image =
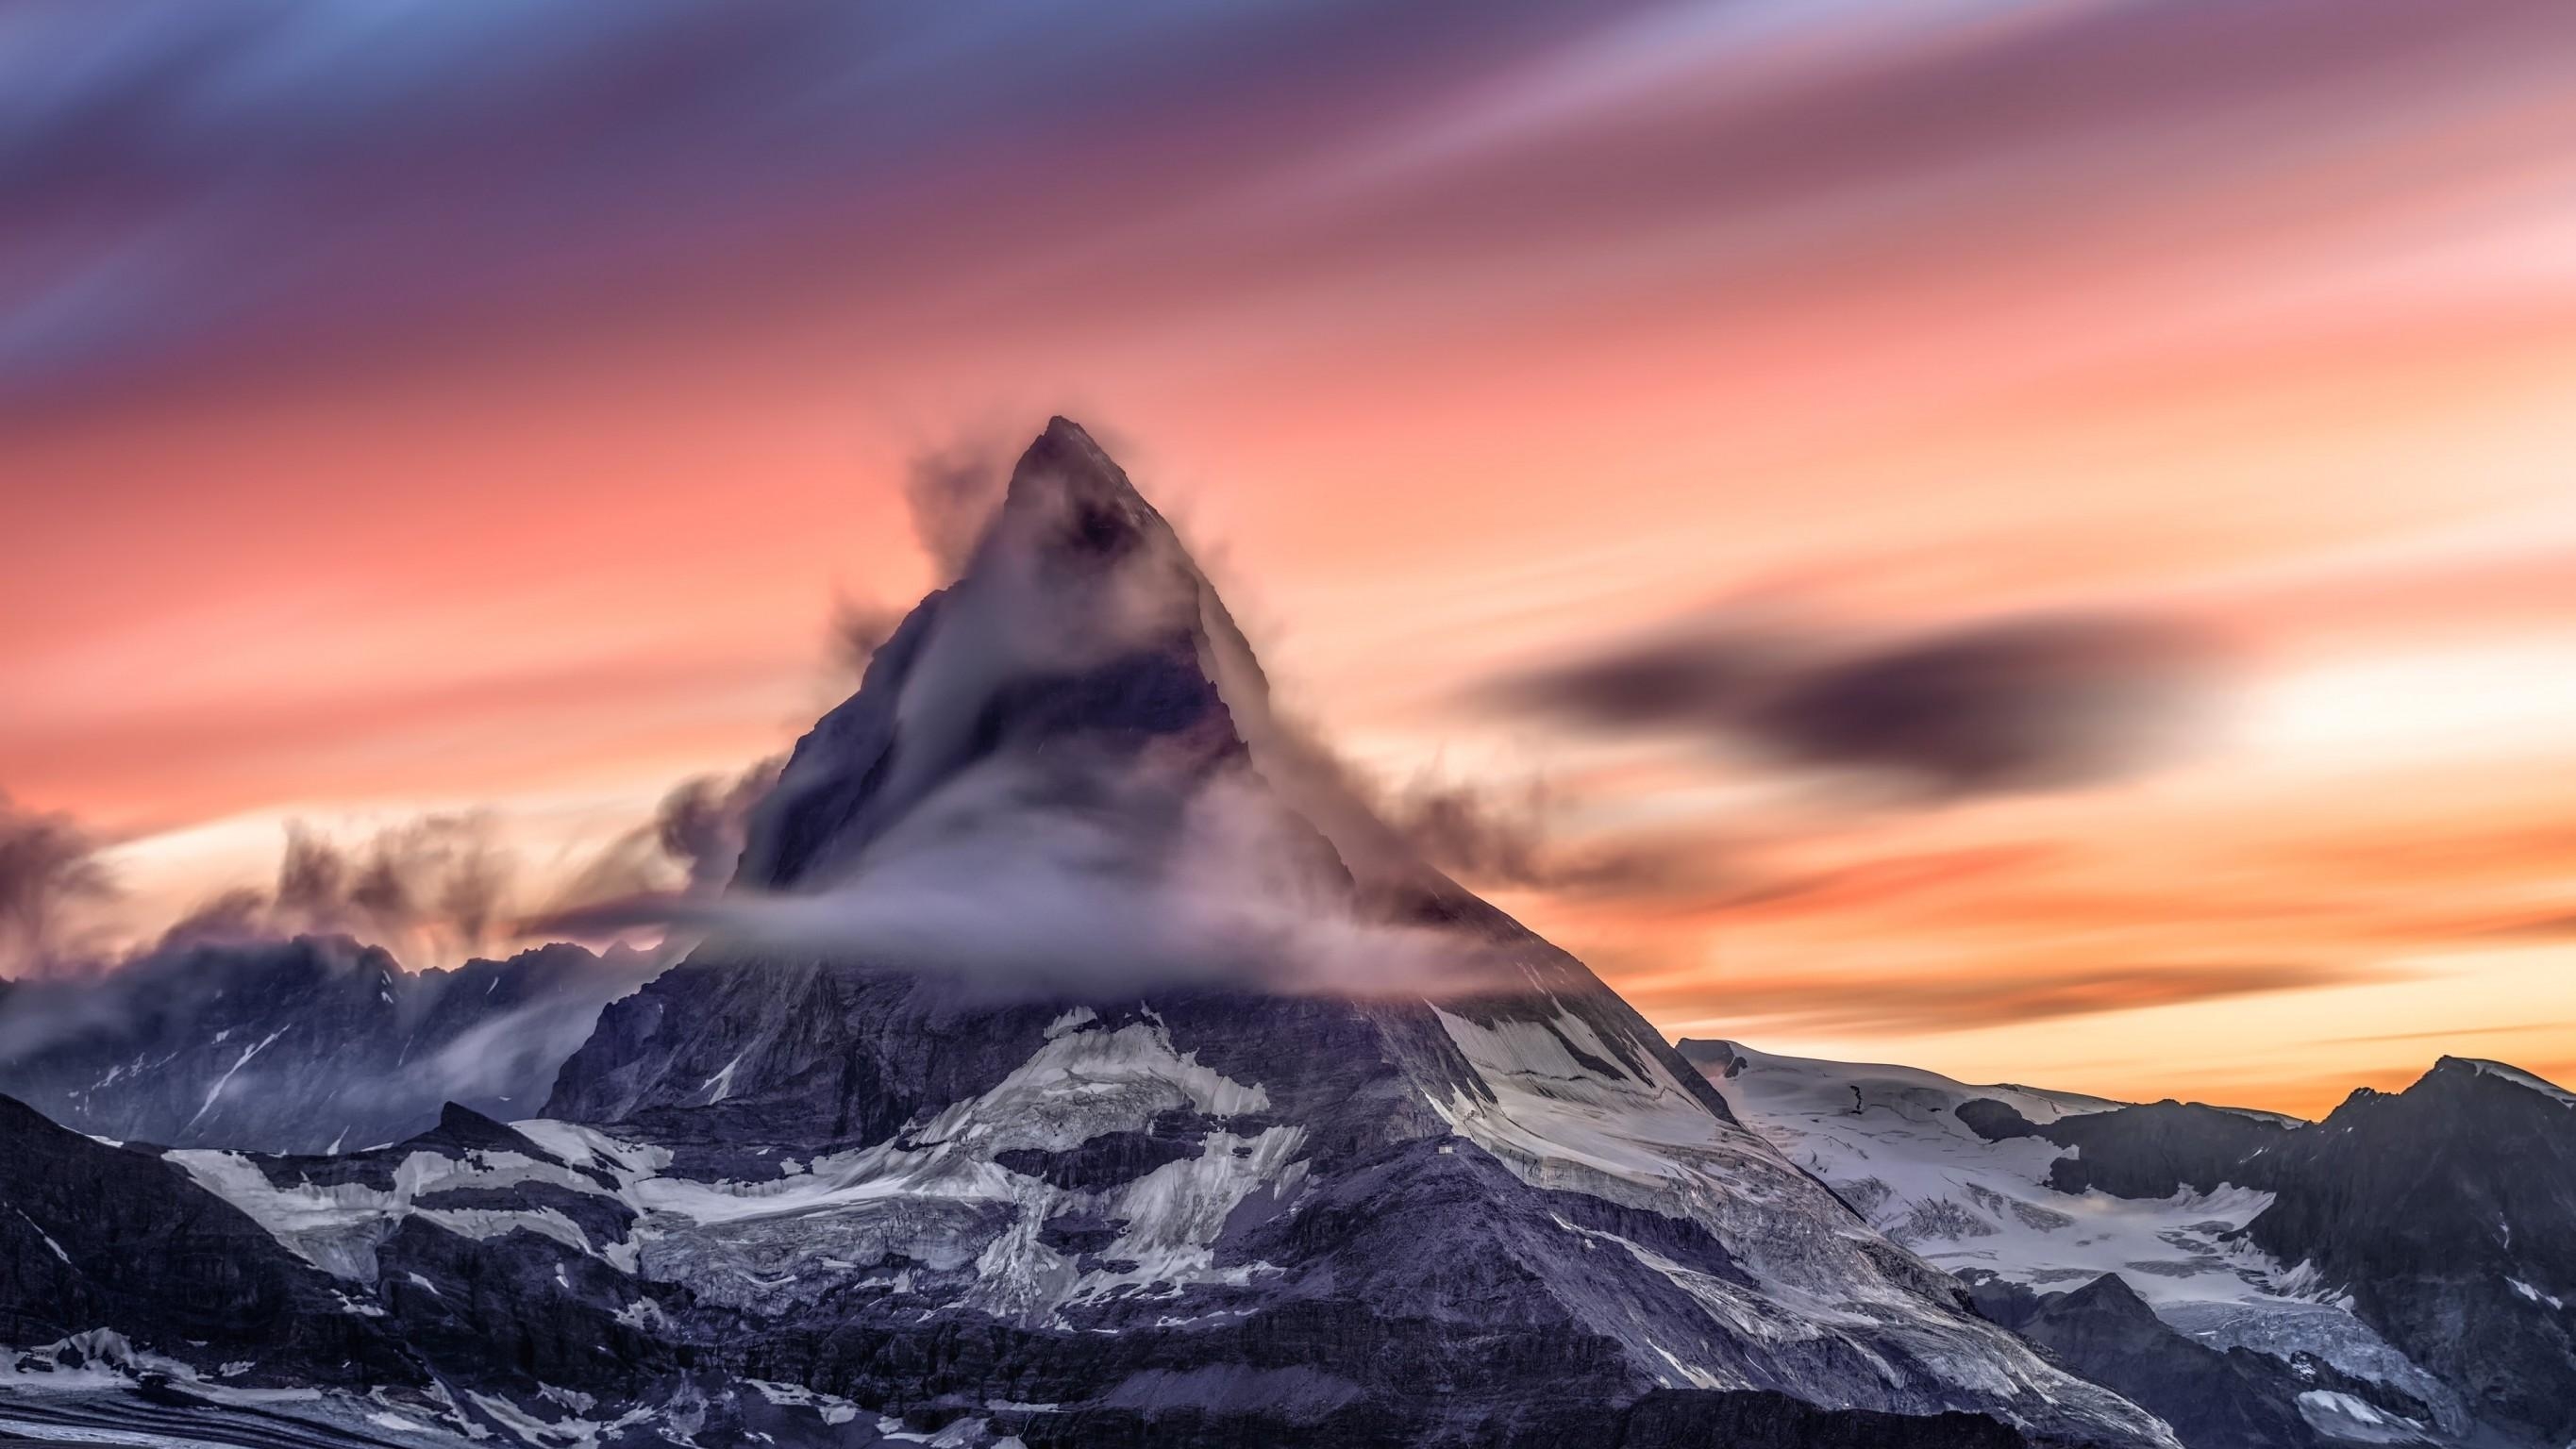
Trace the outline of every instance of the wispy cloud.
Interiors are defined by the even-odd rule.
[[[2325,1043],[2334,1045],[2437,1041],[2471,1038],[2526,1035],[2551,1032],[2562,1027],[2563,1023],[2538,1022],[2499,1026],[2470,1026],[2406,1032],[2370,1034],[2324,1038]]]
[[[2276,962],[2223,963],[2155,962],[2018,971],[1804,972],[1792,976],[1738,977],[1719,972],[1700,980],[1627,988],[1640,1008],[1661,1017],[1743,1022],[1741,1033],[1756,1040],[1766,1032],[1841,1032],[1920,1035],[2050,1021],[2395,978],[2387,971],[2349,965]]]

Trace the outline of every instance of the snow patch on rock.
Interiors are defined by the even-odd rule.
[[[1062,1307],[1126,1292],[1172,1293],[1198,1283],[1241,1285],[1265,1269],[1256,1264],[1217,1265],[1214,1248],[1230,1215],[1256,1192],[1291,1198],[1303,1182],[1303,1128],[1276,1125],[1241,1133],[1219,1127],[1201,1134],[1197,1153],[1094,1192],[1073,1191],[999,1165],[995,1156],[1016,1150],[1067,1152],[1105,1133],[1144,1131],[1166,1113],[1181,1111],[1223,1121],[1267,1111],[1271,1099],[1259,1084],[1237,1082],[1174,1048],[1165,1025],[1149,1016],[1109,1030],[1086,1008],[1059,1016],[1036,1051],[988,1091],[955,1103],[869,1147],[784,1162],[777,1178],[707,1181],[661,1175],[669,1161],[594,1130],[538,1121],[516,1125],[548,1149],[617,1174],[622,1197],[641,1212],[642,1271],[688,1283],[704,1297],[765,1314],[853,1286],[909,1292],[912,1270],[860,1269],[893,1255],[936,1272],[975,1271],[962,1305],[1031,1325],[1052,1323]],[[1042,1240],[1047,1220],[1071,1209],[1119,1226],[1119,1236],[1090,1265]]]
[[[442,1208],[418,1206],[416,1199],[454,1188],[497,1189],[534,1181],[589,1195],[605,1195],[597,1181],[562,1166],[513,1152],[473,1150],[454,1158],[423,1149],[410,1152],[395,1169],[390,1191],[359,1183],[277,1185],[252,1159],[238,1152],[194,1149],[167,1153],[203,1187],[246,1213],[297,1256],[336,1277],[370,1284],[377,1278],[375,1251],[407,1217],[417,1217],[460,1236],[485,1239],[517,1231],[531,1231],[588,1255],[615,1263],[632,1244],[593,1245],[579,1226],[557,1209]]]
[[[2504,1063],[2482,1059],[2461,1059],[2479,1075],[2493,1077],[2538,1093],[2563,1106],[2576,1108],[2576,1095],[2531,1073]]]

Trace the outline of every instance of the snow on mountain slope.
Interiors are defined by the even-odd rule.
[[[1756,1132],[1713,1115],[1656,1059],[1604,1071],[1611,1053],[1578,1018],[1561,1010],[1551,1017],[1478,1023],[1443,1010],[1439,1018],[1491,1097],[1459,1092],[1439,1108],[1458,1134],[1489,1151],[1532,1187],[1587,1194],[1661,1214],[1681,1213],[1708,1226],[1733,1259],[1736,1275],[1696,1271],[1614,1233],[1581,1230],[1587,1241],[1622,1250],[1675,1285],[1719,1324],[1777,1349],[1855,1334],[1885,1334],[1949,1372],[1980,1375],[2001,1393],[2045,1391],[2044,1383],[2009,1363],[1977,1366],[1983,1346],[1921,1309],[1927,1289],[1869,1250],[1875,1235],[1803,1174],[1784,1170],[1779,1153]],[[1724,1373],[1723,1361],[1691,1363],[1648,1339],[1685,1382],[1704,1388],[1754,1387],[1758,1381]]]
[[[1735,1265],[1657,1211],[1603,1214],[1570,1185],[1522,1202],[1455,1195],[1498,1169],[1469,1167],[1474,1135],[1406,1157],[1459,1164],[1425,1228],[1445,1229],[1447,1264],[1414,1229],[1397,1236],[1410,1256],[1390,1263],[1380,1247],[1342,1248],[1339,1221],[1380,1223],[1420,1212],[1388,1191],[1386,1165],[1352,1184],[1314,1184],[1306,1126],[1278,1121],[1271,1093],[1178,1049],[1158,1014],[1071,1010],[1053,1018],[1034,1053],[994,1086],[869,1147],[798,1158],[764,1146],[661,1145],[635,1129],[532,1120],[505,1126],[453,1108],[431,1134],[347,1157],[279,1158],[210,1150],[165,1153],[177,1182],[235,1205],[284,1251],[338,1280],[331,1296],[348,1319],[440,1345],[458,1308],[555,1335],[575,1362],[596,1351],[584,1321],[698,1347],[703,1369],[758,1354],[775,1392],[848,1406],[821,1383],[771,1379],[808,1343],[868,1324],[935,1323],[935,1339],[974,1334],[979,1321],[1079,1345],[1091,1365],[1168,1363],[1199,1333],[1226,1334],[1348,1291],[1335,1280],[1396,1270],[1438,1284],[1479,1256],[1471,1240],[1500,1226],[1564,1308],[1620,1313],[1668,1388],[1779,1394],[1785,1380],[1814,1393],[1845,1381],[1833,1360],[1857,1352],[1891,1384],[2088,1417],[2116,1443],[2120,1408],[1951,1310],[1930,1311],[1901,1272],[1865,1272],[1874,1236],[1740,1127],[1719,1134],[1678,1078],[1622,1075],[1637,1101],[1532,1044],[1555,1036],[1453,1025],[1489,1051],[1466,1117],[1535,1174],[1559,1163],[1593,1188],[1612,1177],[1649,1202],[1718,1205],[1748,1187],[1774,1200],[1719,1224],[1770,1246]],[[354,1407],[466,1433],[488,1426],[542,1449],[598,1442],[606,1429],[690,1427],[694,1389],[611,1392],[552,1363],[516,1383],[493,1380],[477,1333],[439,1370],[457,1397]],[[1502,1319],[1545,1329],[1549,1298],[1513,1290]],[[1171,1143],[1159,1162],[1095,1149],[1103,1143]],[[1668,1284],[1687,1313],[1636,1295],[1639,1276]],[[737,1387],[720,1396],[727,1416],[766,1413]],[[997,1393],[985,1405],[999,1413],[1032,1413],[1024,1396]],[[954,1443],[1006,1442],[1010,1435],[971,1425]],[[1556,1029],[1607,1050],[1570,1012]],[[346,1395],[307,1407],[346,1420]],[[1519,1357],[1480,1335],[1474,1354]],[[1070,1396],[1043,1378],[1045,1404]],[[2159,1442],[2142,1421],[2129,1442]]]
[[[1686,1042],[1683,1047],[1743,1120],[1890,1236],[1930,1261],[1973,1281],[1985,1275],[2043,1292],[2070,1289],[2114,1273],[2171,1326],[2214,1348],[2244,1347],[2285,1360],[2311,1353],[2340,1371],[2400,1388],[2455,1426],[2465,1421],[2457,1395],[2388,1344],[2302,1266],[2282,1264],[2242,1239],[2246,1225],[2273,1203],[2274,1193],[2229,1184],[2160,1198],[2123,1198],[2093,1188],[2074,1194],[2050,1186],[2053,1169],[2078,1151],[2032,1135],[1991,1139],[1960,1118],[1963,1104],[1999,1101],[2033,1123],[2106,1113],[2127,1104],[2018,1086],[1972,1086],[1920,1069],[1776,1056],[1728,1042]]]
[[[2532,1091],[2561,1106],[2576,1109],[2576,1095],[2531,1073],[2504,1063],[2483,1059],[2460,1059],[2462,1063],[2477,1075],[2492,1077]]]
[[[2282,1260],[2294,1261],[2408,1356],[2462,1390],[2487,1425],[2512,1442],[2559,1447],[2576,1438],[2576,1268],[2576,1120],[2567,1091],[2522,1069],[2447,1055],[2401,1093],[2358,1089],[2316,1126],[2292,1135],[2255,1163],[2279,1198],[2250,1228],[2248,1238]]]
[[[435,1425],[411,1405],[347,1391],[239,1387],[165,1356],[136,1348],[122,1333],[93,1329],[13,1352],[0,1352],[0,1441],[118,1446],[140,1449],[385,1449],[384,1430],[394,1430],[409,1449],[464,1449],[475,1441],[450,1426]],[[150,1396],[137,1392],[137,1382],[147,1375],[160,1387]]]
[[[2161,1201],[2136,1201],[2094,1191],[2072,1196],[2049,1188],[2050,1167],[2070,1150],[2035,1136],[1991,1142],[1959,1118],[1960,1105],[1978,1100],[2003,1101],[2034,1122],[2102,1111],[2123,1104],[2017,1087],[1975,1087],[1915,1069],[1779,1057],[1732,1045],[1736,1066],[1705,1069],[1732,1107],[1788,1158],[1823,1180],[1881,1231],[1953,1273],[1984,1268],[2014,1281],[2044,1287],[2086,1282],[2106,1272],[2121,1272],[2150,1304],[2235,1303],[2282,1296],[2275,1263],[2221,1241],[2271,1203],[2271,1194],[2233,1187]]]
[[[1192,1027],[1137,1008],[1118,1021],[1087,1007],[1052,1019],[1032,1054],[984,1092],[922,1115],[882,1142],[803,1157],[781,1145],[723,1153],[688,1145],[682,1162],[630,1129],[527,1120],[514,1128],[578,1168],[607,1170],[639,1217],[640,1277],[684,1286],[695,1299],[790,1323],[812,1304],[868,1302],[936,1315],[970,1312],[1046,1333],[1185,1331],[1194,1323],[1248,1320],[1350,1291],[1342,1280],[1386,1271],[1379,1261],[1297,1221],[1346,1211],[1345,1166],[1317,1152],[1317,1140],[1349,1135],[1346,1119],[1281,1120],[1312,1092],[1281,1098],[1174,1045]],[[1544,1197],[1495,1202],[1491,1184],[1451,1212],[1447,1230],[1545,1227],[1515,1248],[1515,1271],[1557,1275],[1549,1311],[1641,1358],[1633,1372],[1662,1387],[1867,1396],[1886,1405],[1956,1394],[1995,1404],[2064,1402],[2086,1415],[2118,1413],[1940,1299],[1943,1289],[1748,1130],[1713,1115],[1678,1075],[1653,1058],[1607,1067],[1620,1053],[1577,1013],[1562,1009],[1540,1021],[1434,1013],[1470,1065],[1422,1124],[1455,1130],[1403,1155],[1427,1166],[1480,1146]],[[1398,1166],[1381,1162],[1356,1175],[1383,1222],[1405,1219]],[[1407,1273],[1441,1266],[1415,1237]],[[1442,1249],[1471,1272],[1472,1245],[1455,1236]],[[1625,1216],[1580,1208],[1586,1197],[1626,1205]],[[1661,1283],[1668,1302],[1636,1293],[1639,1281]],[[1462,1160],[1447,1190],[1477,1181]]]
[[[890,1254],[939,1271],[972,1275],[958,1304],[1025,1324],[1071,1329],[1059,1310],[1141,1288],[1172,1296],[1191,1284],[1242,1285],[1275,1269],[1258,1262],[1218,1265],[1211,1250],[1228,1219],[1258,1192],[1274,1199],[1293,1194],[1305,1170],[1294,1158],[1305,1134],[1295,1125],[1223,1125],[1263,1112],[1267,1098],[1173,1050],[1164,1025],[1144,1018],[1110,1029],[1086,1012],[1065,1018],[1033,1056],[996,1086],[883,1143],[803,1159],[764,1154],[731,1165],[737,1175],[670,1176],[671,1154],[569,1124],[530,1120],[517,1129],[614,1174],[621,1197],[643,1215],[638,1231],[645,1277],[689,1284],[702,1296],[773,1314],[855,1283],[902,1292],[907,1274],[875,1267]],[[1115,1134],[1147,1134],[1170,1113],[1219,1124],[1189,1134],[1189,1150],[1101,1193],[1058,1184],[1041,1171],[1046,1158]],[[1069,1213],[1118,1228],[1093,1245],[1049,1239],[1045,1225]]]
[[[555,1206],[490,1206],[497,1194],[532,1186],[578,1196],[599,1195],[601,1185],[554,1162],[507,1150],[453,1155],[420,1149],[400,1157],[384,1180],[351,1179],[317,1182],[266,1166],[246,1153],[183,1149],[165,1154],[209,1190],[241,1209],[298,1257],[340,1278],[372,1283],[378,1274],[373,1248],[413,1216],[460,1236],[482,1239],[528,1231],[627,1270],[634,1266],[635,1244],[622,1238],[595,1243],[583,1227]],[[470,1202],[473,1206],[436,1206],[442,1202]]]

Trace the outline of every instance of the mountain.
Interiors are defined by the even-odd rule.
[[[157,1445],[311,1446],[464,1443],[500,1434],[539,1446],[598,1443],[599,1426],[579,1417],[600,1390],[632,1395],[677,1377],[676,1353],[618,1312],[637,1298],[628,1276],[607,1264],[635,1218],[594,1172],[578,1170],[509,1128],[451,1104],[430,1130],[395,1146],[334,1156],[270,1157],[216,1150],[169,1151],[109,1144],[54,1125],[23,1105],[0,1098],[0,1153],[13,1167],[0,1181],[0,1331],[15,1348],[0,1352],[0,1437]],[[683,1408],[654,1417],[657,1429],[695,1423]]]
[[[22,983],[0,999],[0,1090],[79,1130],[121,1140],[311,1152],[393,1141],[429,1126],[450,1098],[501,1116],[525,1116],[542,1103],[562,1062],[588,1034],[604,1003],[639,986],[655,967],[645,954],[617,949],[602,957],[575,945],[551,945],[501,961],[477,960],[451,970],[404,971],[387,952],[339,937],[299,937],[289,941],[174,944],[99,977]]]
[[[829,1300],[735,1258],[721,1272],[673,1258],[710,1293],[653,1275],[653,1254],[674,1248],[657,1217],[702,1214],[723,1189],[665,1173],[664,1153],[569,1123],[502,1124],[452,1106],[433,1130],[389,1147],[323,1158],[141,1149],[101,1144],[0,1104],[0,1148],[42,1169],[35,1182],[0,1184],[0,1301],[44,1308],[8,1320],[25,1348],[0,1361],[0,1435],[164,1445],[462,1444],[495,1438],[539,1446],[675,1442],[804,1444],[1411,1443],[1399,1427],[1319,1421],[1312,1384],[1290,1365],[1249,1376],[1228,1415],[1082,1410],[1054,1402],[965,1400],[953,1393],[896,1417],[802,1381],[748,1337],[785,1306],[819,1323]],[[1783,1393],[1651,1390],[1554,1425],[1544,1443],[1641,1449],[1713,1442],[1834,1449],[2007,1449],[2034,1442],[1992,1417],[1954,1412],[1914,1416],[1819,1407]],[[910,1370],[925,1385],[939,1380],[918,1360]]]
[[[2247,1240],[2280,1260],[2302,1264],[2322,1287],[2347,1295],[2354,1312],[2427,1367],[2456,1385],[2493,1420],[2534,1441],[2558,1446],[2576,1439],[2576,1263],[2576,1095],[2502,1063],[2447,1057],[2401,1094],[2358,1090],[2323,1121],[2264,1155],[2259,1176],[2277,1200],[2247,1226]]]
[[[2358,1092],[2321,1123],[2183,1101],[2134,1103],[1662,1038],[1587,969],[1423,863],[1371,813],[1328,756],[1274,716],[1252,652],[1179,540],[1088,437],[1060,419],[1030,448],[963,578],[924,600],[876,655],[859,692],[816,723],[755,815],[729,891],[602,908],[705,940],[677,967],[567,945],[420,974],[345,939],[171,945],[101,979],[1,986],[0,1436],[161,1445],[715,1444],[1804,1446],[2266,1449],[2388,1443],[2545,1449],[2576,1435],[2576,1096],[2504,1064],[2447,1058],[2404,1093]]]
[[[2509,1066],[2447,1058],[2405,1093],[2358,1092],[2321,1124],[2193,1103],[2122,1104],[2013,1086],[1974,1087],[1914,1069],[1777,1057],[1727,1042],[1683,1042],[1680,1049],[1725,1093],[1739,1115],[1888,1233],[1969,1282],[1983,1310],[2049,1349],[2072,1367],[2166,1417],[2195,1449],[2242,1443],[2417,1442],[2561,1445],[2570,1437],[2569,1250],[2576,1242],[2576,1098]]]
[[[2243,1348],[2217,1349],[2196,1341],[2167,1325],[2119,1274],[2106,1274],[2079,1288],[2044,1295],[1999,1282],[1980,1285],[1980,1309],[2081,1371],[2159,1414],[2192,1449],[2285,1449],[2327,1443],[2297,1410],[2297,1396],[2311,1387],[2282,1362]]]
[[[306,1422],[386,1414],[393,1434],[503,1434],[536,1445],[921,1440],[958,1444],[1979,1446],[2173,1445],[2163,1424],[1975,1313],[1961,1285],[1884,1236],[1735,1117],[1721,1094],[1583,966],[1411,857],[1270,710],[1250,649],[1170,530],[1083,432],[1060,419],[1030,448],[965,576],[923,602],[876,655],[858,694],[816,724],[753,819],[738,878],[721,898],[638,904],[708,940],[682,964],[608,1007],[561,1069],[543,1116],[506,1124],[460,1107],[395,1148],[303,1157],[191,1148],[154,1157],[153,1215],[246,1217],[266,1232],[258,1264],[328,1276],[348,1315],[398,1344],[414,1371],[366,1400],[329,1388]],[[208,1397],[227,1383],[225,1349],[167,1330],[146,1301],[96,1323],[162,1364],[163,1391]],[[61,1133],[52,1150],[101,1161],[147,1154]],[[284,1346],[242,1372],[293,1380],[298,1354]]]
[[[211,1355],[258,1358],[274,1352],[327,1373],[326,1383],[402,1371],[401,1355],[367,1320],[344,1313],[335,1284],[293,1260],[250,1218],[191,1186],[184,1171],[151,1152],[116,1149],[56,1126],[23,1105],[0,1098],[0,1141],[11,1167],[0,1189],[8,1210],[0,1218],[0,1331],[10,1344],[38,1344],[127,1327],[200,1345]]]
[[[1080,430],[1058,420],[1027,453],[968,575],[911,615],[875,657],[861,691],[806,736],[753,820],[724,928],[761,946],[706,950],[608,1011],[560,1077],[547,1114],[678,1143],[673,1170],[701,1179],[644,1258],[691,1282],[717,1262],[749,1262],[774,1289],[739,1332],[819,1386],[870,1404],[915,1399],[925,1364],[964,1401],[1047,1401],[1088,1432],[1180,1426],[1267,1441],[1286,1422],[1315,1435],[1428,1442],[1551,1442],[1652,1390],[1772,1394],[1846,1410],[1987,1412],[2053,1435],[2148,1442],[2161,1431],[2131,1407],[2068,1378],[1964,1309],[1952,1284],[1875,1233],[1733,1119],[1718,1095],[1590,971],[1393,847],[1269,717],[1260,672],[1213,591],[1159,517]],[[992,941],[1010,974],[953,954],[958,938]],[[960,909],[924,923],[906,913],[948,895]],[[1078,904],[1049,904],[1069,876]]]

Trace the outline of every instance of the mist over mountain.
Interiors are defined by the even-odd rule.
[[[649,953],[560,944],[450,969],[406,970],[386,951],[341,937],[300,936],[285,940],[179,943],[145,954],[104,975],[17,983],[0,998],[0,1091],[83,1133],[178,1147],[202,1145],[313,1153],[391,1142],[428,1127],[450,1100],[503,1116],[525,1115],[542,1103],[563,1060],[587,1037],[604,1003],[641,985],[660,965]]]

